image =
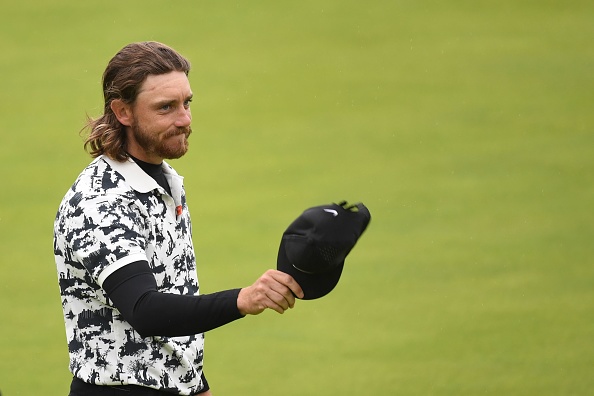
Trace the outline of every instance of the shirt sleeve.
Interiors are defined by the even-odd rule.
[[[201,394],[206,392],[211,389],[210,388],[210,387],[204,373],[204,369],[203,371],[202,369],[201,376],[203,387],[198,393],[199,394]]]
[[[139,334],[144,337],[153,336],[186,336],[206,332],[243,317],[237,307],[237,299],[240,289],[233,289],[209,294],[194,296],[165,293],[157,291],[157,285],[147,261],[140,260],[120,268],[108,276],[103,283],[103,287],[112,303]]]
[[[68,217],[66,236],[69,243],[73,260],[81,263],[97,284],[101,285],[110,274],[131,263],[140,260],[146,260],[146,242],[143,230],[147,227],[143,222],[143,216],[138,212],[140,208],[126,195],[111,194],[103,196],[83,196],[82,192],[78,192],[70,198],[70,205],[73,211]]]

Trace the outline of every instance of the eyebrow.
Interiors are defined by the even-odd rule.
[[[165,105],[169,105],[178,101],[177,97],[176,99],[162,99],[155,102],[154,103],[153,105],[158,108],[159,107],[161,107]],[[187,101],[188,101],[193,99],[193,94],[190,94],[184,98],[184,102]]]

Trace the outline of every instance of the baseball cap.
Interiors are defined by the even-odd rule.
[[[310,300],[322,297],[332,291],[337,284],[343,271],[345,259],[369,224],[371,217],[369,210],[361,203],[349,205],[346,201],[318,206],[307,209],[295,220],[291,223],[282,236],[277,261],[277,269],[292,276],[301,287],[304,293],[304,300]]]

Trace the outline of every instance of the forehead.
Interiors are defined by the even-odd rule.
[[[190,84],[188,78],[184,72],[173,71],[165,74],[157,75],[148,75],[147,77],[141,86],[137,96],[137,100],[142,100],[157,101],[165,99],[175,99],[180,98],[184,99],[192,94]]]

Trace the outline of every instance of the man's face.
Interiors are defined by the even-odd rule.
[[[128,152],[133,156],[146,162],[155,163],[161,163],[163,159],[172,159],[179,158],[187,152],[189,143],[188,138],[191,133],[191,120],[190,103],[193,96],[187,76],[182,72],[171,72],[163,75],[149,75],[143,83],[132,107],[133,121],[127,130],[128,146]]]

